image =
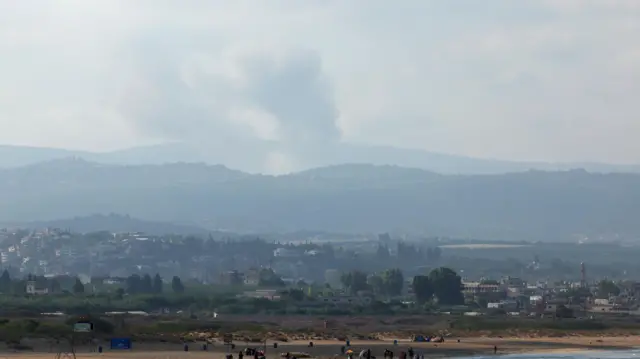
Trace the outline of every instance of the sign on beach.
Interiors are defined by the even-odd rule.
[[[92,331],[92,323],[86,322],[77,322],[79,323],[75,323],[73,327],[73,331],[77,333],[88,333]]]
[[[132,346],[130,338],[112,338],[110,343],[111,345],[110,346],[112,350],[130,350]]]

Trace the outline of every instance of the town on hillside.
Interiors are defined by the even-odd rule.
[[[416,241],[409,239],[394,239],[388,234],[381,234],[373,240],[341,242],[304,240],[286,243],[253,237],[223,238],[183,236],[150,236],[143,233],[113,233],[109,232],[77,233],[67,230],[47,228],[41,230],[7,229],[0,230],[0,255],[3,272],[0,282],[0,292],[6,296],[58,296],[62,295],[109,296],[120,299],[126,296],[176,294],[194,290],[221,294],[238,301],[258,299],[274,302],[294,302],[298,311],[332,308],[335,312],[364,310],[390,312],[453,312],[471,316],[492,315],[588,318],[594,315],[615,314],[640,315],[640,283],[627,276],[608,277],[591,270],[585,262],[575,263],[554,257],[546,260],[535,254],[528,263],[515,258],[517,253],[522,257],[531,256],[532,247],[542,253],[553,251],[561,255],[566,246],[560,244],[494,243],[478,247],[460,240],[439,238]],[[142,313],[148,310],[159,313],[183,311],[184,307],[166,302],[118,307],[117,300],[110,310],[125,309]],[[620,268],[605,268],[605,273],[615,275]],[[588,246],[583,246],[584,257],[591,255]],[[592,251],[599,251],[600,245],[595,243]],[[50,307],[51,312],[59,312],[61,308]],[[515,256],[496,258],[505,253]],[[223,306],[216,311],[225,312]]]

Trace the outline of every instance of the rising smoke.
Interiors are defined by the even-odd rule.
[[[160,42],[146,39],[129,54],[130,79],[127,83],[119,107],[124,116],[132,122],[139,133],[163,140],[198,143],[204,146],[213,143],[223,144],[225,152],[230,154],[241,152],[263,157],[264,164],[273,167],[272,163],[287,163],[286,170],[292,170],[305,161],[305,153],[310,150],[315,152],[338,141],[341,134],[336,126],[337,112],[330,83],[323,72],[321,58],[316,52],[297,49],[277,53],[251,52],[220,58],[215,50],[208,53],[198,52],[184,44],[173,47],[170,41]],[[276,168],[266,168],[271,171],[280,171]],[[275,155],[279,160],[273,161]]]

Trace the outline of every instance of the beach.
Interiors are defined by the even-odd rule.
[[[498,348],[498,355],[519,354],[528,354],[555,355],[594,351],[632,350],[640,347],[640,338],[632,336],[626,337],[573,337],[549,338],[461,338],[459,343],[457,338],[447,338],[444,343],[424,343],[401,341],[394,345],[393,340],[373,341],[353,341],[350,347],[357,355],[361,350],[370,349],[376,358],[382,358],[385,348],[393,351],[396,356],[410,347],[415,351],[429,358],[440,357],[464,357],[494,355],[494,345]],[[75,347],[76,358],[90,358],[97,357],[117,359],[125,358],[174,359],[183,358],[203,358],[224,359],[228,347],[221,344],[208,345],[207,352],[203,350],[201,344],[193,343],[189,344],[189,351],[185,352],[182,345],[165,343],[134,343],[133,349],[117,351],[106,348],[102,353],[91,352],[93,348],[85,347]],[[283,352],[306,353],[315,358],[347,357],[340,354],[344,342],[324,340],[314,342],[313,347],[309,347],[309,342],[296,341],[285,343],[278,343],[278,348],[273,348],[273,342],[267,342],[266,358],[279,358]],[[20,359],[37,358],[55,358],[59,350],[34,346],[32,351],[19,352],[4,350],[0,353],[0,357]],[[232,351],[236,359],[238,351],[247,347],[259,347],[259,344],[245,343],[236,343],[236,348]],[[66,350],[61,350],[64,359]]]

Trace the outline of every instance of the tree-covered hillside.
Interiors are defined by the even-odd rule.
[[[634,238],[640,234],[640,223],[635,217],[640,211],[640,174],[592,174],[584,171],[546,172],[535,171],[500,175],[442,175],[416,169],[355,164],[328,167],[282,176],[252,175],[224,167],[199,164],[179,164],[132,166],[100,165],[79,160],[65,160],[0,171],[0,221],[50,220],[99,213],[123,213],[143,219],[195,223],[206,228],[265,231],[318,230],[346,232],[377,232],[390,231],[481,238],[543,240],[568,239],[581,237]]]

